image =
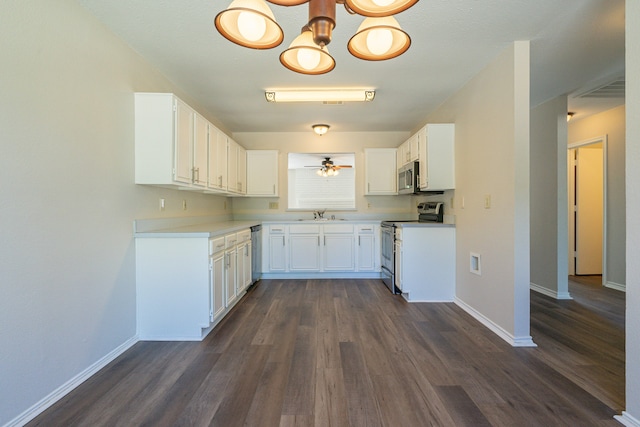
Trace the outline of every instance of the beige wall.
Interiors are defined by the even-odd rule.
[[[453,212],[456,216],[456,283],[456,298],[516,345],[529,345],[529,139],[529,42],[517,42],[508,48],[486,68],[428,118],[428,122],[454,122],[456,126],[456,186]],[[469,269],[470,252],[481,254],[482,276],[472,274]],[[485,194],[491,197],[491,209],[485,209]]]
[[[225,198],[134,185],[134,118],[133,92],[138,91],[175,91],[189,103],[188,98],[73,1],[24,0],[3,0],[0,4],[0,94],[0,243],[0,426],[5,424],[136,335],[136,308],[133,219],[222,214]],[[159,212],[158,199],[166,198],[166,211]],[[182,199],[187,200],[188,211],[182,211]]]
[[[573,144],[607,135],[607,185],[606,226],[607,230],[606,251],[606,282],[616,287],[624,287],[626,282],[625,265],[625,237],[626,233],[625,218],[625,106],[621,106],[605,112],[587,117],[583,119],[569,122],[568,133],[568,144]]]
[[[531,283],[532,289],[560,299],[570,298],[568,290],[567,267],[568,234],[567,223],[568,208],[567,203],[567,99],[565,95],[531,109],[531,145],[530,149],[531,207],[532,205],[530,234],[531,242]]]
[[[355,153],[356,163],[356,212],[341,212],[337,214],[343,216],[351,214],[368,215],[379,218],[388,219],[395,214],[415,213],[415,208],[411,209],[411,197],[403,196],[364,196],[364,148],[397,147],[411,135],[407,132],[330,132],[320,137],[310,132],[270,133],[234,133],[232,138],[248,149],[279,149],[279,198],[258,198],[232,199],[234,217],[268,218],[272,215],[277,215],[281,218],[287,216],[287,157],[289,152],[316,153],[333,153],[350,152]],[[278,201],[279,209],[269,210],[269,202]],[[298,218],[305,215],[300,213],[289,213],[288,216]]]

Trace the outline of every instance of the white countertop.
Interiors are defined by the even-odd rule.
[[[263,222],[259,220],[250,221],[245,219],[244,221],[223,221],[199,224],[162,229],[142,232],[137,232],[133,235],[137,238],[155,238],[162,237],[166,238],[193,237],[213,237],[246,229],[252,226],[259,225]]]

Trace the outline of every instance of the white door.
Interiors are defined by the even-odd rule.
[[[225,264],[225,273],[226,295],[226,306],[229,307],[235,300],[237,296],[236,290],[237,270],[237,256],[236,247],[231,250],[226,251],[225,256],[226,259]]]
[[[575,275],[595,275],[602,274],[603,236],[603,154],[602,143],[590,145],[576,149],[576,161],[575,204]]]
[[[224,252],[219,252],[212,257],[211,262],[211,295],[212,299],[211,304],[213,316],[211,320],[214,321],[218,319],[224,311],[225,307],[225,300],[224,289],[225,285],[224,281],[225,263],[225,256]]]
[[[354,258],[354,238],[353,234],[328,234],[324,236],[324,255],[323,253],[324,267],[324,271],[353,271],[355,267]]]
[[[320,271],[320,235],[302,235],[290,235],[289,241],[290,243],[290,271]]]
[[[174,170],[174,180],[180,182],[191,184],[192,179],[193,146],[194,124],[194,112],[189,106],[176,98],[175,105],[175,137]]]

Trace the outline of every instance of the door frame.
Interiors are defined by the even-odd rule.
[[[575,220],[573,200],[575,200],[575,185],[571,185],[575,181],[574,168],[575,156],[571,155],[573,150],[593,144],[602,143],[603,179],[603,217],[602,262],[602,285],[606,287],[607,279],[607,200],[607,170],[608,136],[607,134],[593,138],[573,143],[568,144],[568,154],[567,158],[568,164],[567,172],[568,192],[568,235],[569,239],[568,252],[568,269],[569,275],[575,275]]]

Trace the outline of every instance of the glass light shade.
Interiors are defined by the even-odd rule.
[[[299,5],[305,3],[306,3],[310,0],[266,0],[269,2],[273,4],[284,6],[292,6]],[[381,0],[376,0],[379,1]]]
[[[318,176],[322,176],[323,174],[323,169],[318,169],[316,172],[316,173]]]
[[[314,124],[316,125],[312,125],[313,130],[317,135],[321,136],[327,133],[330,127],[329,125],[323,124]]]
[[[276,23],[274,15],[266,3],[262,0],[233,0],[229,7],[217,15],[215,19],[215,26],[222,36],[233,42],[242,46],[257,49],[269,49],[280,45],[284,37],[281,27]]]
[[[379,18],[366,18],[360,26],[356,34],[349,40],[348,49],[351,54],[361,59],[374,61],[391,59],[404,53],[410,46],[411,40],[408,34],[401,29],[399,24],[393,16]]]
[[[418,0],[346,0],[346,3],[349,8],[360,15],[371,17],[384,17],[397,14],[409,8],[418,2]]]
[[[283,65],[293,71],[304,74],[316,75],[326,73],[332,70],[335,66],[335,61],[328,52],[327,47],[321,48],[314,43],[312,33],[309,29],[302,32],[299,36],[295,38],[288,49],[281,53],[280,60]]]
[[[332,169],[334,170],[333,175],[333,176],[337,176],[339,174],[339,170],[337,169]]]

